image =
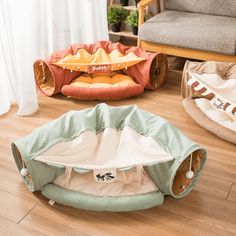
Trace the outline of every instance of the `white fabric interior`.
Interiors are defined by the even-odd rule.
[[[52,165],[61,165],[65,167],[65,172],[54,180],[55,184],[67,189],[97,196],[126,196],[149,193],[158,190],[158,188],[142,167],[148,165],[166,161],[173,160],[172,156],[160,147],[158,143],[152,138],[141,135],[132,128],[128,126],[124,126],[123,130],[118,130],[111,128],[107,128],[102,132],[98,134],[92,131],[86,131],[82,133],[77,137],[69,141],[63,141],[56,144],[46,151],[38,156],[36,160]],[[116,169],[116,176],[114,181],[110,182],[98,182],[94,173],[99,173],[99,171],[109,170]],[[90,171],[83,173],[78,173],[85,169]]]
[[[200,109],[203,112],[212,120],[224,127],[228,128],[236,132],[236,120],[231,117],[221,110],[218,110],[212,106],[211,102],[207,99],[203,98],[194,99],[196,104]]]
[[[86,131],[82,133],[77,137],[72,140],[59,142],[46,151],[42,153],[34,159],[46,163],[80,168],[85,169],[119,168],[128,167],[158,163],[172,160],[174,158],[163,149],[160,146],[153,138],[141,135],[132,128],[128,126],[124,126],[123,130],[118,130],[111,128],[107,128],[102,132],[98,134],[92,131]]]
[[[68,176],[68,171],[58,177],[53,183],[67,189],[84,193],[96,196],[129,196],[133,195],[149,193],[150,192],[157,191],[158,188],[141,166],[131,169],[127,171],[117,171],[116,180],[111,183],[99,183],[95,181],[92,172],[80,174],[72,170]]]
[[[236,107],[236,77],[235,79],[231,79],[225,80],[221,78],[218,74],[205,74],[207,73],[199,74],[191,72],[188,73],[192,76],[191,77],[195,78],[200,82],[206,85],[206,87],[212,90],[218,96],[223,98],[221,99],[225,99],[229,101],[235,105]]]

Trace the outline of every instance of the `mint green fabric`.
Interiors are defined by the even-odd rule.
[[[164,119],[151,113],[145,112],[134,105],[128,106],[112,107],[105,104],[100,104],[95,107],[79,111],[71,111],[52,121],[36,129],[29,135],[18,140],[12,143],[18,148],[32,178],[32,183],[25,182],[31,191],[43,190],[43,194],[56,201],[75,206],[76,198],[70,196],[76,192],[68,193],[68,197],[57,196],[59,192],[64,194],[68,190],[57,189],[54,194],[52,190],[56,186],[48,188],[48,184],[53,182],[55,178],[64,172],[64,168],[61,168],[47,165],[38,161],[34,160],[38,155],[47,150],[55,144],[65,140],[70,140],[78,136],[87,129],[98,133],[109,127],[122,130],[124,126],[130,126],[140,134],[151,137],[167,152],[173,156],[175,160],[144,167],[148,172],[163,194],[171,195],[174,197],[182,197],[189,193],[194,186],[202,170],[200,170],[193,182],[184,192],[177,196],[172,193],[172,183],[177,170],[179,166],[187,157],[190,153],[196,150],[201,150],[204,161],[203,166],[206,158],[206,154],[205,150],[200,148],[199,145],[194,142],[187,137],[179,130]],[[109,199],[110,209],[108,205],[107,210],[115,209]],[[160,197],[155,203],[161,204],[162,201]],[[139,201],[144,202],[141,197],[131,196],[141,200]],[[77,193],[78,198],[82,197],[81,193]],[[13,154],[17,160],[15,153]],[[150,204],[154,204],[151,200]],[[101,200],[101,204],[105,205]]]
[[[52,199],[56,202],[69,206],[88,210],[103,211],[109,211],[122,212],[126,211],[139,210],[153,207],[162,204],[164,199],[163,195],[160,191],[139,195],[132,196],[112,197],[105,196],[103,197],[98,197],[78,192],[70,191],[64,189],[56,185],[52,184],[49,184],[43,189],[42,194],[50,199]]]
[[[42,190],[42,187],[51,182],[58,176],[62,174],[64,172],[64,168],[58,168],[46,165],[45,164],[38,161],[29,161],[27,156],[22,156],[22,151],[20,155],[24,158],[23,159],[31,176],[32,180],[32,182],[28,182],[28,178],[24,177],[23,178],[24,181],[29,190],[33,192],[38,190]],[[21,170],[21,163],[19,163],[19,160],[15,152],[14,143],[12,143],[12,148],[13,156],[14,158],[19,171]]]
[[[162,191],[166,195],[170,195],[175,198],[181,198],[187,195],[193,188],[197,182],[201,174],[203,168],[205,164],[206,158],[203,158],[203,162],[200,168],[200,170],[194,178],[191,183],[186,189],[186,190],[181,193],[177,195],[173,194],[172,187],[175,176],[178,169],[184,159],[181,158],[181,159],[163,163],[159,163],[159,164],[147,167],[146,168],[147,171],[152,178],[156,184]],[[201,149],[202,152],[204,157],[206,157],[206,151],[203,149]]]

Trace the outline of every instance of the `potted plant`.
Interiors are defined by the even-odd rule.
[[[121,27],[121,23],[126,19],[127,15],[127,11],[124,7],[120,6],[113,6],[108,8],[108,12],[107,16],[108,22],[111,26],[112,31],[115,32],[119,32]]]
[[[133,34],[136,35],[138,34],[138,20],[139,16],[137,15],[139,15],[138,10],[132,10],[127,17],[126,21],[128,25],[129,24],[132,28]]]
[[[120,0],[120,4],[123,6],[128,6],[129,0]]]

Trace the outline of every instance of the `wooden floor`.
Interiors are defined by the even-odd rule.
[[[51,120],[72,109],[81,109],[94,106],[99,102],[93,101],[92,102],[69,100],[60,96],[52,98],[40,97],[39,102],[40,109],[38,113],[30,117],[20,117],[16,115],[17,108],[13,107],[11,111],[0,118],[0,200],[1,204],[0,211],[0,235],[54,235],[72,235],[111,236],[140,235],[146,236],[157,235],[161,236],[172,235],[194,235],[198,236],[213,235],[236,235],[236,146],[222,140],[195,124],[185,112],[181,103],[180,87],[181,73],[172,71],[168,76],[167,84],[160,90],[154,92],[148,91],[141,96],[121,101],[107,102],[114,106],[132,104],[136,104],[143,109],[162,116],[179,128],[192,139],[208,149],[208,160],[199,183],[193,191],[186,197],[182,199],[165,198],[164,205],[146,210],[124,213],[99,213],[75,209],[56,204],[52,207],[44,197],[39,193],[34,194],[29,192],[18,173],[10,151],[10,145],[11,141],[28,134],[37,127]]]

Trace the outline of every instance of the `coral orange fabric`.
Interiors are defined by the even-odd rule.
[[[128,76],[123,74],[115,73],[110,74],[112,75],[107,74],[103,75],[104,74],[96,75],[98,74],[92,75],[88,75],[90,74],[83,73],[82,75],[77,78],[73,80],[70,84],[72,85],[79,86],[84,87],[82,86],[91,87],[101,87],[120,86],[127,86],[136,84],[131,77]]]
[[[70,54],[66,55],[61,59],[55,62],[54,64],[65,69],[76,71],[86,72],[90,73],[99,72],[103,72],[114,71],[124,69],[134,65],[146,59],[144,58],[138,57],[135,53],[131,52],[125,55],[124,55],[117,49],[112,50],[111,52],[107,52],[102,48],[98,48],[96,52],[91,54],[86,50],[82,48],[77,51],[74,55]]]
[[[137,47],[126,46],[119,43],[114,43],[107,41],[98,41],[97,43],[91,44],[78,44],[72,45],[66,50],[54,52],[53,54],[44,60],[37,60],[34,64],[35,79],[39,88],[48,96],[61,92],[65,95],[83,99],[97,99],[96,95],[100,99],[119,99],[132,96],[137,95],[143,92],[145,88],[152,89],[156,88],[150,84],[150,71],[151,65],[158,53],[151,53]],[[119,69],[120,73],[127,75],[126,80],[119,83],[115,86],[106,83],[105,88],[101,87],[101,83],[92,88],[93,87],[84,84],[81,86],[76,86],[76,84],[70,84],[74,79],[81,75],[82,67],[78,70],[78,66],[85,66],[85,71],[91,73],[96,72],[110,72]],[[67,60],[71,63],[76,63],[77,69],[73,68],[73,66],[66,69]],[[95,70],[87,65],[89,61],[91,67],[95,65]],[[127,79],[130,76],[133,80]],[[82,61],[86,58],[85,63]]]
[[[143,93],[144,89],[142,85],[137,84],[135,84],[131,86],[115,86],[107,88],[103,87],[103,88],[80,87],[72,85],[67,85],[63,86],[62,91],[64,95],[83,100],[117,100],[126,98],[139,95],[139,94]]]
[[[78,99],[87,100],[112,100],[125,98],[138,95],[143,93],[144,87],[134,82],[132,78],[128,76],[123,74],[113,73],[110,75],[91,75],[83,73],[82,75],[72,81],[69,85],[63,86],[62,91],[64,95],[73,97]]]

